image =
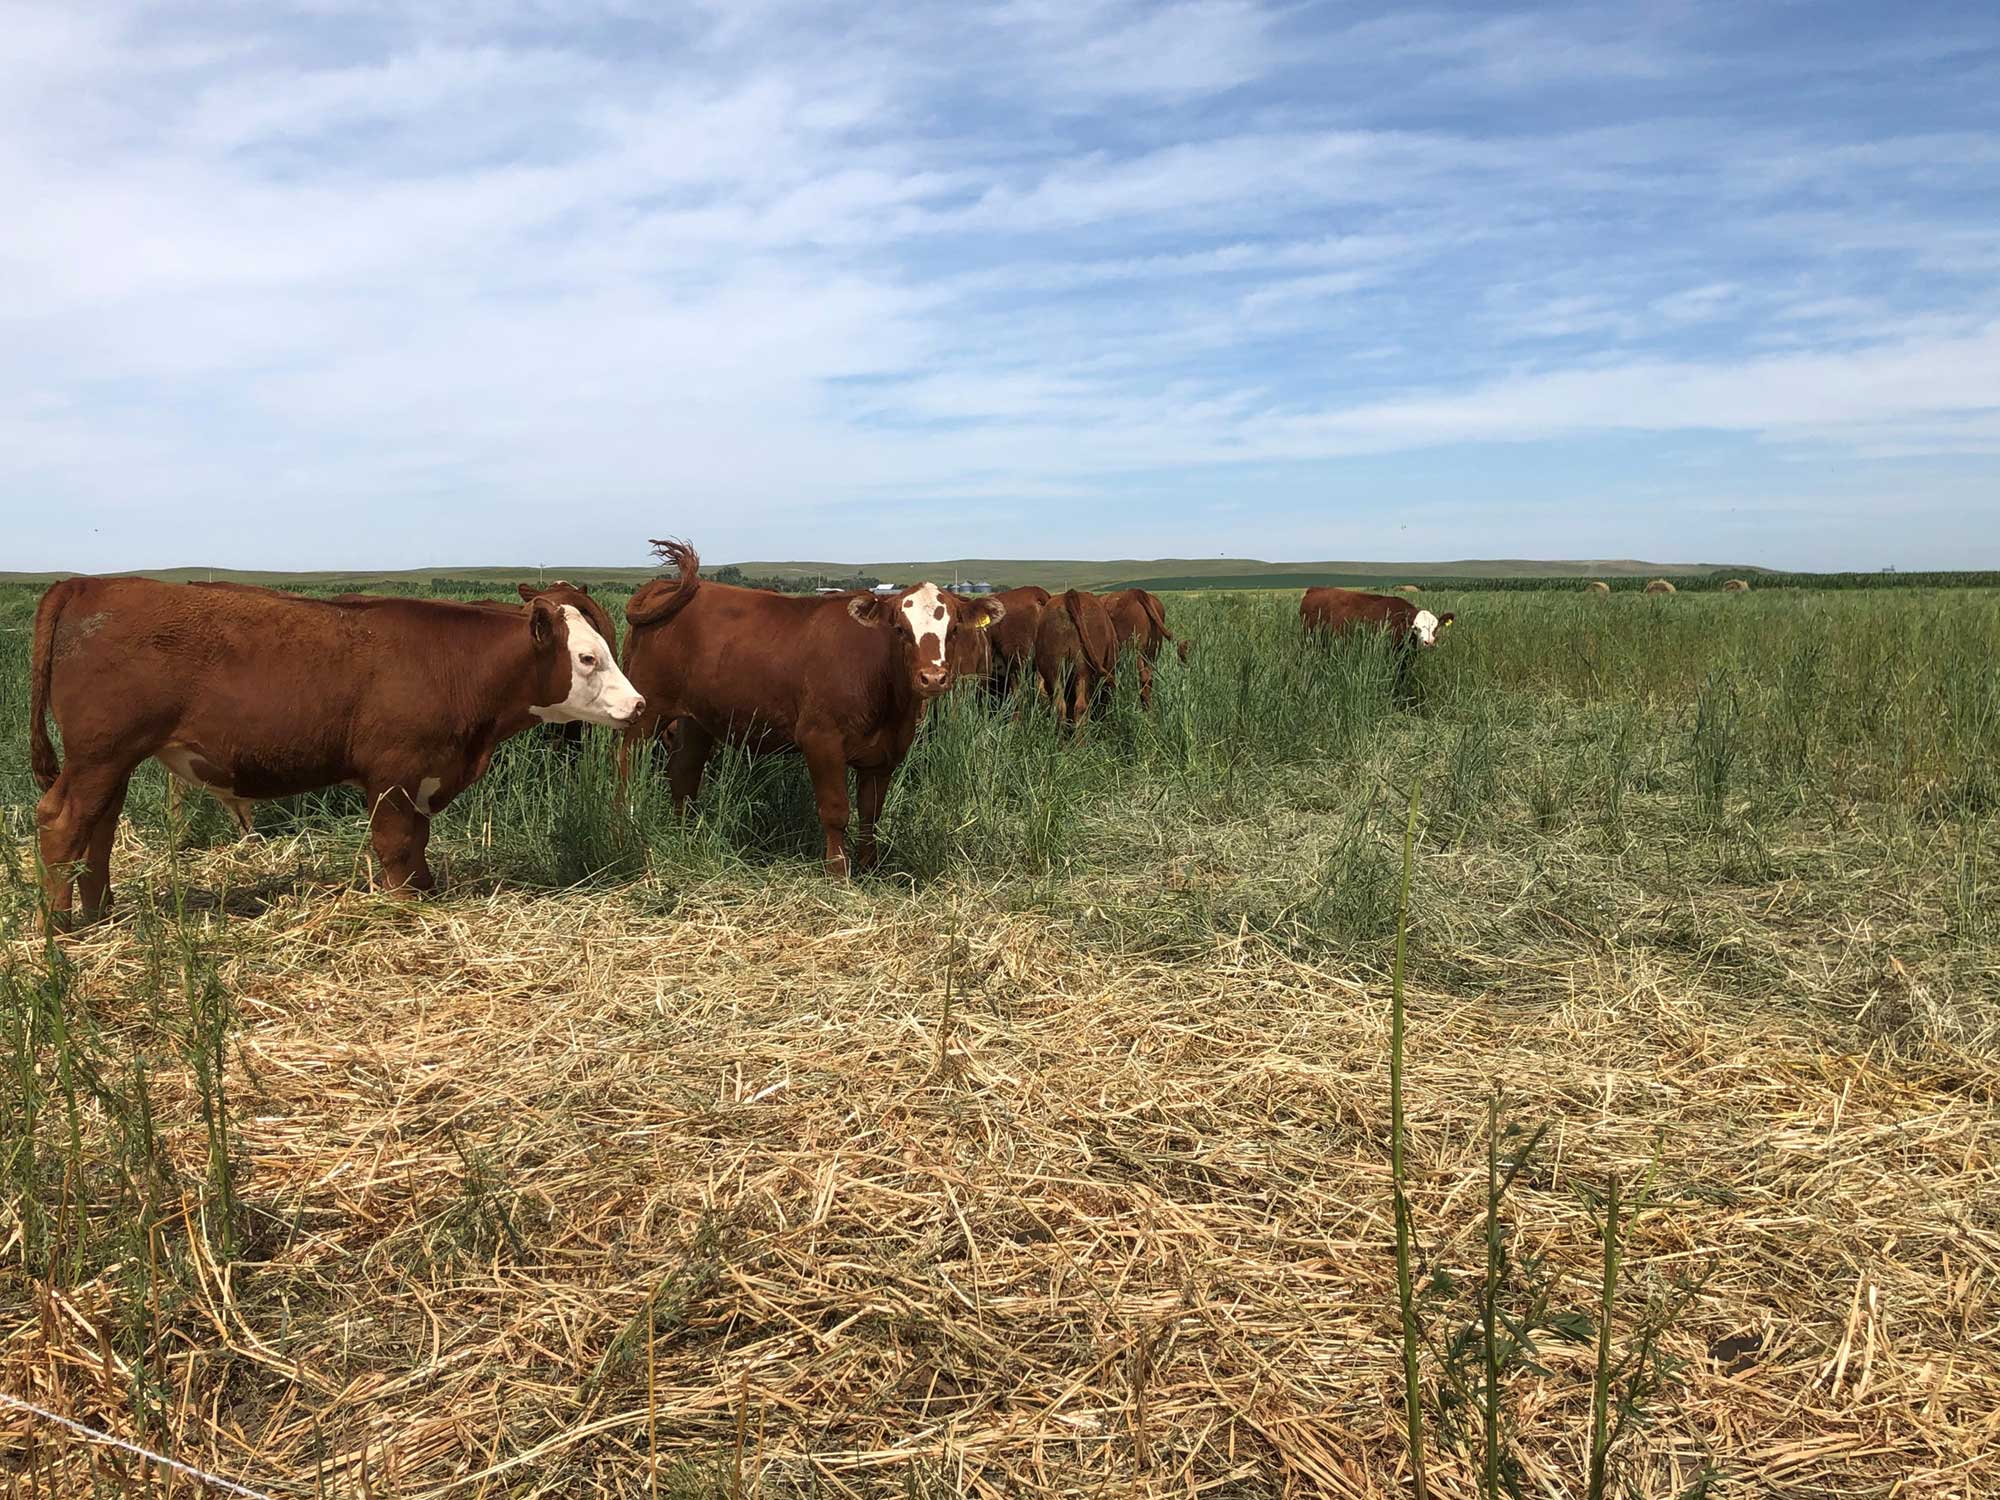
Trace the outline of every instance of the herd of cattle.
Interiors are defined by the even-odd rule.
[[[108,904],[111,847],[133,770],[156,757],[179,783],[212,793],[248,832],[253,803],[348,783],[370,802],[370,834],[386,890],[410,895],[433,887],[426,851],[432,817],[483,773],[501,742],[536,723],[621,729],[620,780],[635,749],[660,739],[676,810],[686,809],[716,743],[801,753],[814,786],[829,875],[848,875],[849,769],[859,794],[851,860],[864,871],[877,862],[876,826],[892,775],[906,756],[928,703],[962,678],[979,679],[997,696],[1033,688],[1079,729],[1129,661],[1149,706],[1155,665],[1170,643],[1185,663],[1191,644],[1170,632],[1159,598],[1138,588],[1102,595],[1028,587],[968,598],[925,582],[887,595],[796,596],[702,580],[694,548],[671,540],[653,544],[674,573],[648,582],[628,601],[622,670],[612,618],[585,585],[520,586],[521,602],[456,602],[362,595],[313,598],[238,584],[170,584],[135,578],[71,578],[51,586],[36,609],[31,660],[31,765],[42,794],[36,812],[47,905],[54,921],[99,914]],[[1315,587],[1300,604],[1308,633],[1383,630],[1401,655],[1432,646],[1452,620],[1392,597]],[[60,757],[47,727],[52,716],[63,740]]]

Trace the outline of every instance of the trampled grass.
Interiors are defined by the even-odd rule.
[[[883,874],[842,889],[821,880],[811,799],[796,761],[719,761],[697,820],[675,820],[655,777],[616,813],[606,744],[571,764],[524,735],[439,823],[440,897],[411,908],[369,893],[358,798],[338,792],[262,812],[251,842],[201,800],[170,828],[157,769],[142,771],[117,850],[117,918],[52,946],[25,936],[26,894],[11,894],[0,1065],[0,1388],[276,1495],[1286,1494],[1397,1494],[1404,1477],[1385,1066],[1402,828],[1422,778],[1408,942],[1408,1163],[1418,1271],[1429,1296],[1487,1265],[1488,1096],[1547,1136],[1508,1191],[1509,1257],[1541,1268],[1556,1306],[1594,1312],[1604,1182],[1654,1176],[1620,1269],[1633,1320],[1702,1273],[1661,1342],[1672,1374],[1609,1461],[1642,1494],[1677,1494],[1713,1466],[1727,1493],[1976,1494],[2000,1403],[1999,1190],[2000,595],[1915,592],[1654,597],[1425,593],[1460,619],[1402,701],[1376,648],[1307,649],[1285,594],[1168,600],[1194,659],[1163,664],[1150,715],[1128,685],[1080,743],[1032,708],[1018,722],[967,694],[938,706],[890,798]],[[1505,1422],[1532,1493],[1582,1494],[1590,1464],[1593,1344],[1547,1338],[1506,1392]],[[157,1493],[159,1479],[0,1411],[0,1470],[23,1494]],[[16,871],[27,869],[25,634],[0,630],[0,788]],[[1427,1474],[1433,1494],[1472,1494],[1476,1456],[1441,1447]],[[0,627],[26,623],[26,592],[0,600]]]

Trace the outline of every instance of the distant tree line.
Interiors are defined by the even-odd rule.
[[[811,593],[822,587],[846,589],[869,589],[884,581],[875,575],[858,573],[841,576],[814,574],[786,577],[747,575],[740,566],[731,564],[705,571],[705,575],[717,582],[784,593],[802,594]]]
[[[1665,576],[1678,593],[1720,592],[1729,580],[1741,578],[1755,591],[1785,588],[1819,590],[1907,588],[2000,588],[2000,571],[1827,573],[1720,570],[1710,573],[1588,577],[1584,575],[1500,577],[1458,577],[1291,573],[1287,574],[1187,575],[1133,579],[1106,585],[1102,591],[1136,587],[1156,591],[1301,589],[1320,586],[1346,587],[1370,591],[1389,591],[1406,582],[1423,590],[1520,592],[1580,591],[1593,581],[1603,581],[1613,593],[1643,592],[1652,576]]]

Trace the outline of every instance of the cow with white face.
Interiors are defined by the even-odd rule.
[[[553,648],[555,622],[560,621],[561,649],[550,652],[559,664],[566,659],[568,667],[567,690],[557,702],[530,705],[529,712],[544,723],[581,723],[623,728],[631,723],[644,706],[643,700],[619,667],[613,648],[574,605],[548,606],[540,599],[529,610],[536,641],[547,639]]]
[[[158,758],[176,778],[215,793],[247,828],[249,804],[345,783],[360,787],[370,803],[371,838],[388,890],[409,895],[433,886],[425,855],[431,818],[485,771],[498,744],[538,721],[624,726],[646,708],[601,635],[576,608],[538,597],[526,610],[403,598],[308,599],[250,587],[211,588],[131,579],[70,579],[51,587],[37,609],[31,660],[31,760],[42,795],[36,813],[49,909],[61,919],[78,891],[87,915],[102,909],[108,894],[110,849],[132,771],[146,758]],[[61,756],[47,730],[50,716],[61,731]]]
[[[900,648],[908,646],[911,688],[921,698],[934,697],[948,690],[955,676],[951,662],[952,640],[955,612],[967,610],[966,604],[926,581],[897,593],[856,595],[848,600],[848,612],[857,623],[887,631]],[[968,615],[976,623],[963,628],[985,628],[1001,615],[999,609],[982,609]]]
[[[1385,632],[1398,651],[1435,648],[1441,635],[1456,619],[1451,611],[1441,615],[1417,606],[1407,599],[1337,587],[1316,587],[1305,590],[1300,609],[1302,626],[1308,635],[1330,637],[1355,632]]]
[[[658,735],[671,738],[668,773],[678,809],[698,793],[707,760],[717,742],[735,743],[755,753],[797,750],[805,759],[825,837],[824,868],[839,878],[850,873],[848,771],[855,771],[859,808],[852,863],[866,870],[878,860],[875,827],[891,777],[906,755],[928,702],[947,690],[968,656],[953,639],[957,632],[985,629],[1004,616],[1004,606],[990,599],[965,600],[928,583],[884,594],[802,597],[703,581],[694,549],[679,541],[661,541],[655,547],[679,576],[649,582],[627,604],[626,670],[649,706],[628,734],[621,764],[629,772],[631,753]]]

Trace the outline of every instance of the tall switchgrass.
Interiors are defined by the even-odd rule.
[[[1376,784],[1421,774],[1435,787],[1433,837],[1558,836],[1580,821],[1632,836],[1635,797],[1653,769],[1677,767],[1696,821],[1718,828],[1744,808],[1877,807],[1944,822],[1991,815],[2000,795],[2000,593],[1910,590],[1653,597],[1507,592],[1425,595],[1426,606],[1457,611],[1460,622],[1399,691],[1392,655],[1377,638],[1318,644],[1302,638],[1293,593],[1168,595],[1174,627],[1201,642],[1190,663],[1160,661],[1151,712],[1140,709],[1131,665],[1087,735],[1069,733],[1040,703],[992,705],[969,687],[933,707],[884,811],[886,873],[922,881],[968,868],[1034,885],[1118,859],[1174,860],[1200,844],[1199,831],[1280,803],[1349,818]],[[664,871],[695,880],[733,868],[815,863],[819,850],[811,793],[797,759],[716,755],[693,821],[672,817],[655,760],[624,811],[615,805],[609,733],[596,732],[573,760],[530,733],[504,747],[488,776],[439,821],[441,854],[511,880],[557,886]],[[33,789],[26,773],[26,632],[0,633],[0,800],[18,836],[29,834]],[[262,831],[362,841],[361,798],[338,788],[259,810]],[[148,763],[135,777],[129,812],[141,832],[166,834],[164,774]],[[207,799],[193,798],[179,838],[197,847],[232,840],[235,830]],[[0,590],[0,619],[26,623],[34,593]],[[1300,855],[1321,870],[1348,829],[1344,822]],[[1392,822],[1376,816],[1365,831],[1385,855],[1395,844]],[[1289,852],[1294,830],[1277,829],[1264,853]],[[1210,850],[1213,858],[1257,862],[1252,850]]]

